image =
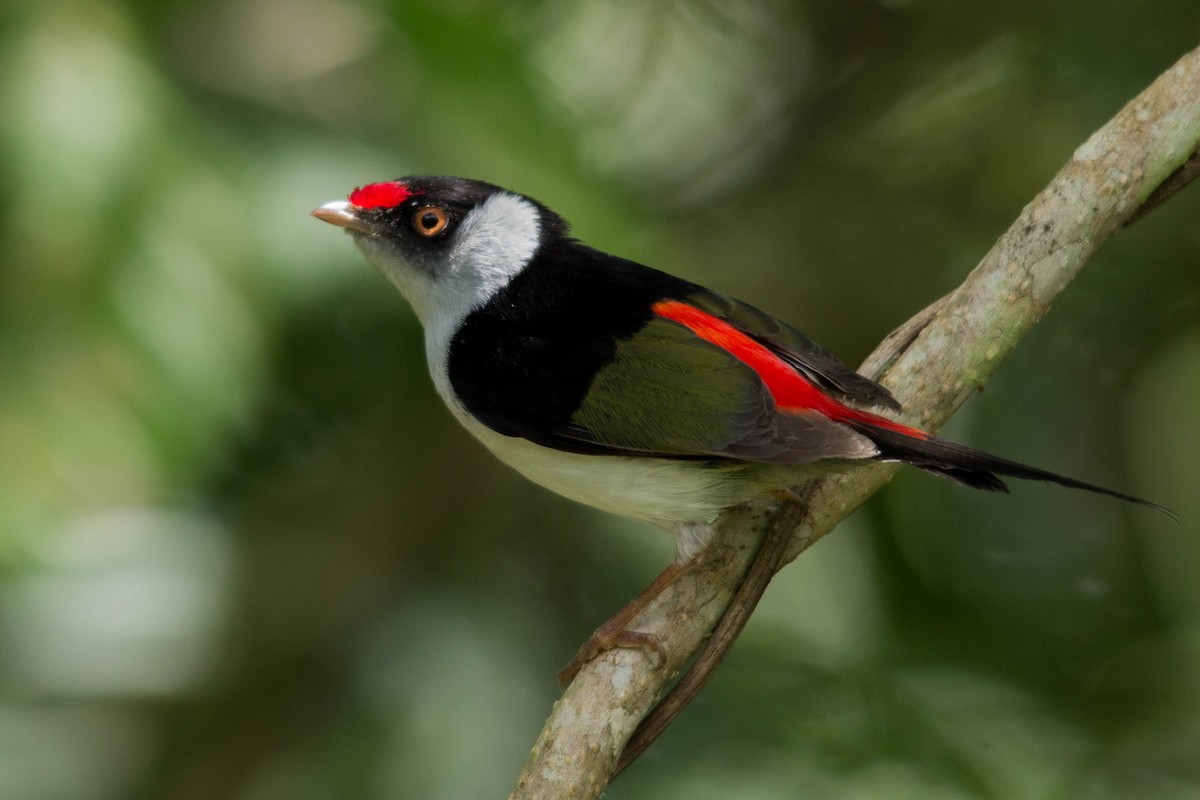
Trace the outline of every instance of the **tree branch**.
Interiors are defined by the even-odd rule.
[[[1200,147],[1200,49],[1185,56],[1085,142],[1050,184],[1028,206],[960,287],[891,335],[863,365],[863,373],[878,377],[906,404],[901,419],[934,432],[974,393],[1110,235],[1196,178],[1195,154]],[[783,560],[791,560],[835,526],[892,476],[896,465],[875,464],[811,483],[804,513],[781,513],[775,503],[763,501],[724,514],[706,565],[683,577],[634,621],[634,628],[659,634],[669,653],[665,668],[657,670],[641,652],[615,649],[588,664],[557,702],[510,797],[598,797],[607,784],[628,739],[688,658],[699,648],[722,615],[769,528],[777,520],[789,537]],[[774,570],[766,553],[760,563]],[[716,661],[729,645],[722,642]]]

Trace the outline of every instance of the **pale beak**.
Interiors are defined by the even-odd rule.
[[[345,200],[340,200],[327,203],[317,208],[311,212],[311,216],[331,224],[351,230],[368,234],[373,233],[373,228],[360,217],[361,209]]]

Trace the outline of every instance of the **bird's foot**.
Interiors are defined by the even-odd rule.
[[[699,563],[699,557],[683,563],[674,562],[665,569],[636,597],[610,619],[598,628],[567,665],[557,675],[560,687],[564,689],[571,683],[583,666],[593,659],[614,648],[639,648],[656,658],[656,669],[664,666],[667,660],[667,652],[662,640],[655,634],[627,629],[633,620],[656,598],[681,576]]]
[[[665,666],[667,655],[665,647],[660,637],[654,634],[610,626],[611,621],[596,630],[566,666],[558,672],[557,677],[560,687],[565,690],[573,680],[583,666],[598,656],[614,648],[632,648],[641,649],[656,659],[655,669]]]

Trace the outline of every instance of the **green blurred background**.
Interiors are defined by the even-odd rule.
[[[956,284],[1082,141],[1200,38],[1196,0],[768,2],[394,2],[345,0],[107,1],[7,0],[0,24],[0,798],[30,800],[500,797],[506,794],[557,692],[553,675],[588,634],[671,558],[668,538],[644,526],[577,507],[506,472],[453,423],[430,389],[417,324],[403,302],[338,233],[307,214],[363,183],[415,172],[456,173],[511,186],[560,210],[584,241],[732,293],[796,323],[853,365],[891,328]],[[988,496],[907,470],[837,531],[783,573],[717,677],[671,731],[609,791],[612,798],[1197,798],[1200,788],[1200,190],[1193,187],[1112,241],[947,433],[974,445],[1169,504],[1184,516],[1182,531],[1151,511],[1052,487],[1019,485],[1011,496]]]

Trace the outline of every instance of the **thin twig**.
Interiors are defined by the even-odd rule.
[[[642,753],[674,720],[701,690],[740,634],[773,577],[781,566],[793,533],[803,516],[807,493],[803,490],[796,498],[783,501],[771,524],[768,534],[726,611],[688,670],[637,728],[622,752],[609,780],[613,780]]]
[[[1200,151],[1195,151],[1188,160],[1177,169],[1150,194],[1133,214],[1123,224],[1126,228],[1159,206],[1198,177],[1200,177]]]

